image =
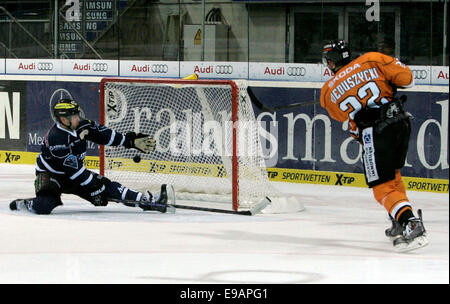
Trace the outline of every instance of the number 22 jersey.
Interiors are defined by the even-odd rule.
[[[322,107],[326,109],[331,117],[336,120],[342,122],[349,120],[350,134],[355,137],[358,137],[359,131],[353,119],[358,111],[366,107],[373,108],[377,108],[384,104],[389,103],[394,97],[396,87],[406,88],[414,85],[414,78],[409,68],[397,59],[377,52],[369,52],[359,57],[340,69],[335,76],[326,82],[322,87],[320,101]]]

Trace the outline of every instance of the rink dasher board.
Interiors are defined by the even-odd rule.
[[[367,187],[363,173],[359,173],[322,171],[282,168],[267,168],[269,180],[275,182],[282,182],[308,184],[314,184],[353,187]],[[438,179],[415,177],[403,176],[403,181],[408,191],[415,191],[439,193],[449,193],[449,179]],[[38,153],[34,152],[12,151],[8,151],[0,150],[0,163],[11,164],[36,165],[35,164]],[[95,156],[86,156],[84,162],[86,169],[99,170],[99,157]],[[176,172],[167,171],[170,166],[165,166],[166,170],[160,173],[169,174],[179,174]],[[217,167],[217,165],[205,164],[196,164],[200,166],[211,167]],[[217,171],[211,170],[212,174]],[[166,164],[171,162],[160,162]],[[0,175],[2,171],[0,166]],[[131,159],[126,161],[132,162]],[[206,172],[204,171],[196,171],[199,172]]]

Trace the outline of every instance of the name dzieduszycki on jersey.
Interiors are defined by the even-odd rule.
[[[154,139],[145,134],[130,132],[122,134],[95,122],[84,118],[80,107],[74,100],[62,99],[53,107],[53,117],[55,123],[46,134],[41,149],[41,153],[37,156],[36,169],[35,189],[36,197],[29,199],[18,199],[10,203],[10,210],[26,210],[38,214],[50,214],[54,208],[63,204],[61,198],[62,193],[74,194],[90,202],[95,206],[106,206],[111,199],[118,201],[135,201],[144,210],[156,210],[162,212],[166,211],[165,205],[167,201],[164,184],[160,194],[154,197],[150,192],[144,193],[128,188],[117,182],[111,180],[87,169],[83,163],[87,149],[87,141],[102,145],[123,147],[136,149],[144,153],[149,153],[155,149],[156,143]],[[126,205],[134,208],[135,204],[125,203]]]
[[[386,236],[392,239],[395,249],[402,251],[408,251],[428,245],[426,233],[422,220],[422,211],[418,210],[419,217],[414,216],[412,204],[407,196],[400,170],[404,166],[407,154],[411,130],[410,114],[404,110],[405,96],[396,97],[397,88],[406,88],[414,85],[414,78],[409,68],[398,59],[379,52],[368,52],[355,59],[351,59],[351,52],[344,40],[328,42],[323,49],[323,62],[335,75],[322,86],[320,100],[321,106],[326,109],[331,117],[340,122],[348,121],[350,134],[362,145],[362,158],[365,177],[368,187],[372,188],[374,197],[387,211],[392,221],[392,227],[385,231]]]

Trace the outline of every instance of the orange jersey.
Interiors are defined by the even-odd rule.
[[[333,119],[343,122],[349,119],[350,131],[353,135],[357,136],[358,131],[353,120],[356,113],[363,108],[368,107],[376,108],[393,100],[394,94],[392,85],[399,87],[409,87],[414,85],[413,75],[408,67],[395,58],[376,52],[369,52],[357,58],[339,70],[336,75],[325,83],[321,90],[321,106],[326,109]]]

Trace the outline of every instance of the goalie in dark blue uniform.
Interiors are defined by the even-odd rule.
[[[152,151],[156,148],[156,141],[148,135],[139,133],[130,132],[125,135],[84,118],[80,107],[75,101],[68,99],[63,99],[53,106],[53,116],[55,123],[45,136],[41,149],[36,161],[35,198],[29,199],[18,199],[10,203],[10,210],[26,210],[38,214],[50,214],[55,207],[62,205],[61,193],[75,194],[97,206],[106,206],[109,200],[126,201],[125,205],[133,207],[137,205],[129,202],[135,202],[144,210],[154,210],[166,213],[167,196],[166,185],[162,185],[160,195],[154,198],[150,192],[144,193],[130,189],[105,177],[86,169],[83,163],[86,154],[87,140],[101,145],[116,146],[123,146],[127,148],[133,148],[145,153]]]

